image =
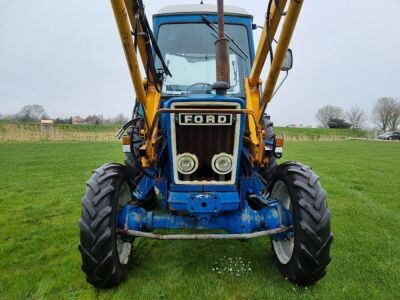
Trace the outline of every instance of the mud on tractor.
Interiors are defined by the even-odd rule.
[[[132,80],[136,97],[132,119],[116,134],[122,141],[126,164],[108,163],[96,169],[87,183],[86,193],[82,200],[79,249],[82,257],[82,268],[89,283],[102,288],[116,286],[126,277],[132,262],[132,242],[137,237],[165,240],[227,239],[245,240],[253,238],[270,238],[277,265],[282,274],[294,283],[305,285],[312,284],[324,276],[326,267],[330,261],[330,245],[333,239],[330,229],[330,213],[327,207],[326,194],[319,182],[319,177],[307,166],[293,161],[277,164],[283,152],[283,140],[274,134],[273,125],[266,113],[267,106],[275,94],[279,74],[292,68],[292,51],[288,49],[304,0],[271,0],[265,3],[267,12],[258,48],[254,48],[253,31],[257,29],[250,14],[242,8],[224,5],[223,0],[214,5],[199,4],[172,6],[161,9],[153,18],[153,31],[146,17],[142,0],[111,0],[112,6]],[[193,229],[192,234],[161,234],[152,232],[158,229]],[[260,76],[268,56],[270,63],[267,78],[263,86]]]

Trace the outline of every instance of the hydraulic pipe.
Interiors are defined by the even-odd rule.
[[[230,78],[229,55],[229,40],[225,37],[224,22],[224,0],[218,0],[217,5],[218,3],[218,39],[215,43],[216,49],[216,74],[217,82],[226,82],[225,90],[226,92],[226,88],[229,88],[230,82]]]
[[[289,6],[279,39],[278,43],[267,79],[265,88],[262,97],[262,107],[259,122],[261,122],[266,108],[269,102],[271,101],[280,72],[285,59],[286,54],[297,22],[304,0],[291,0]]]
[[[131,28],[124,0],[111,0],[112,6],[118,29],[128,65],[132,81],[136,95],[138,101],[142,104],[145,111],[146,93],[143,84],[143,79],[139,67],[137,56],[135,50],[134,43],[131,32]],[[147,119],[146,117],[146,124],[148,127]]]
[[[274,1],[272,2],[271,9],[269,16],[269,20],[266,20],[263,29],[259,45],[258,46],[255,59],[250,73],[249,80],[249,85],[252,87],[256,87],[259,83],[260,75],[264,66],[267,56],[270,50],[270,45],[273,41],[279,24],[281,20],[282,15],[281,14],[286,6],[287,0],[277,0],[279,6],[279,10]],[[269,35],[268,32],[268,27],[269,29]],[[269,25],[266,24],[269,22]]]

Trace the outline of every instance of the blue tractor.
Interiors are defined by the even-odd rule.
[[[114,163],[106,164],[95,170],[87,183],[86,193],[82,200],[79,249],[82,257],[82,268],[89,283],[102,288],[113,287],[125,279],[131,265],[133,240],[138,237],[166,240],[229,239],[244,240],[255,238],[270,238],[279,270],[292,282],[303,285],[313,284],[325,275],[325,269],[330,261],[330,245],[333,239],[330,229],[330,213],[327,207],[326,194],[319,182],[319,177],[308,167],[297,162],[277,163],[283,152],[283,141],[274,134],[272,123],[265,111],[275,92],[279,73],[292,68],[292,52],[288,48],[303,2],[302,0],[270,0],[259,46],[255,50],[253,38],[253,18],[242,8],[226,6],[219,0],[217,5],[200,4],[172,6],[161,9],[153,18],[153,31],[147,21],[142,0],[111,0],[136,95],[133,117],[116,135],[122,140],[126,157],[124,165]],[[162,234],[152,231],[159,229],[194,229],[191,234]],[[268,55],[272,58],[267,79],[263,87],[260,75]],[[284,20],[278,39],[274,39],[281,20]]]

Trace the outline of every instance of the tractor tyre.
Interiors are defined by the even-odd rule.
[[[130,177],[135,178],[134,187],[140,182],[141,178],[145,175],[145,171],[143,170],[139,155],[139,151],[140,147],[144,145],[144,140],[141,139],[140,132],[144,127],[144,118],[140,118],[133,127],[129,133],[134,143],[131,148],[131,152],[126,154],[124,161],[125,164],[128,169]],[[135,201],[134,204],[143,208],[147,211],[151,211],[156,209],[157,205],[157,200],[158,198],[155,190],[153,188],[147,197],[145,201]]]
[[[269,189],[270,197],[279,200],[283,206],[291,211],[293,219],[293,236],[289,237],[284,240],[275,240],[272,237],[272,244],[279,270],[285,277],[294,283],[301,285],[311,285],[326,275],[325,269],[331,260],[330,253],[330,247],[333,237],[330,228],[330,222],[331,214],[327,207],[326,194],[319,182],[319,177],[308,167],[296,162],[287,162],[278,166],[274,172]]]
[[[124,161],[125,165],[129,168],[131,172],[136,172],[142,168],[141,163],[139,157],[139,149],[144,145],[144,141],[140,134],[141,130],[145,127],[145,123],[144,118],[141,118],[136,121],[128,133],[131,137],[132,138],[133,144],[131,147],[131,153],[126,153],[126,157]]]
[[[80,232],[80,238],[79,249],[81,253],[82,262],[81,267],[86,274],[86,281],[99,288],[107,288],[115,286],[125,279],[131,266],[132,240],[123,240],[117,231],[117,214],[120,209],[128,203],[132,201],[132,182],[129,178],[127,167],[117,164],[106,164],[93,171],[91,178],[87,182],[87,186],[86,193],[82,200],[82,207],[81,218],[79,222]]]
[[[275,169],[278,165],[278,160],[271,151],[267,158],[268,160],[268,164],[261,170],[261,174],[264,179],[268,182],[270,182],[271,178],[272,175]],[[275,139],[275,135],[273,127],[273,123],[270,119],[268,115],[263,118],[263,126],[265,131],[266,139],[270,141],[274,141]]]

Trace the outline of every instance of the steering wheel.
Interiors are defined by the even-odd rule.
[[[192,88],[196,86],[201,85],[203,86],[203,92],[207,92],[206,91],[204,88],[205,86],[209,86],[211,91],[212,86],[211,84],[203,82],[199,82],[197,83],[191,84],[191,85],[187,87],[186,92],[186,93],[190,93],[189,92]]]

